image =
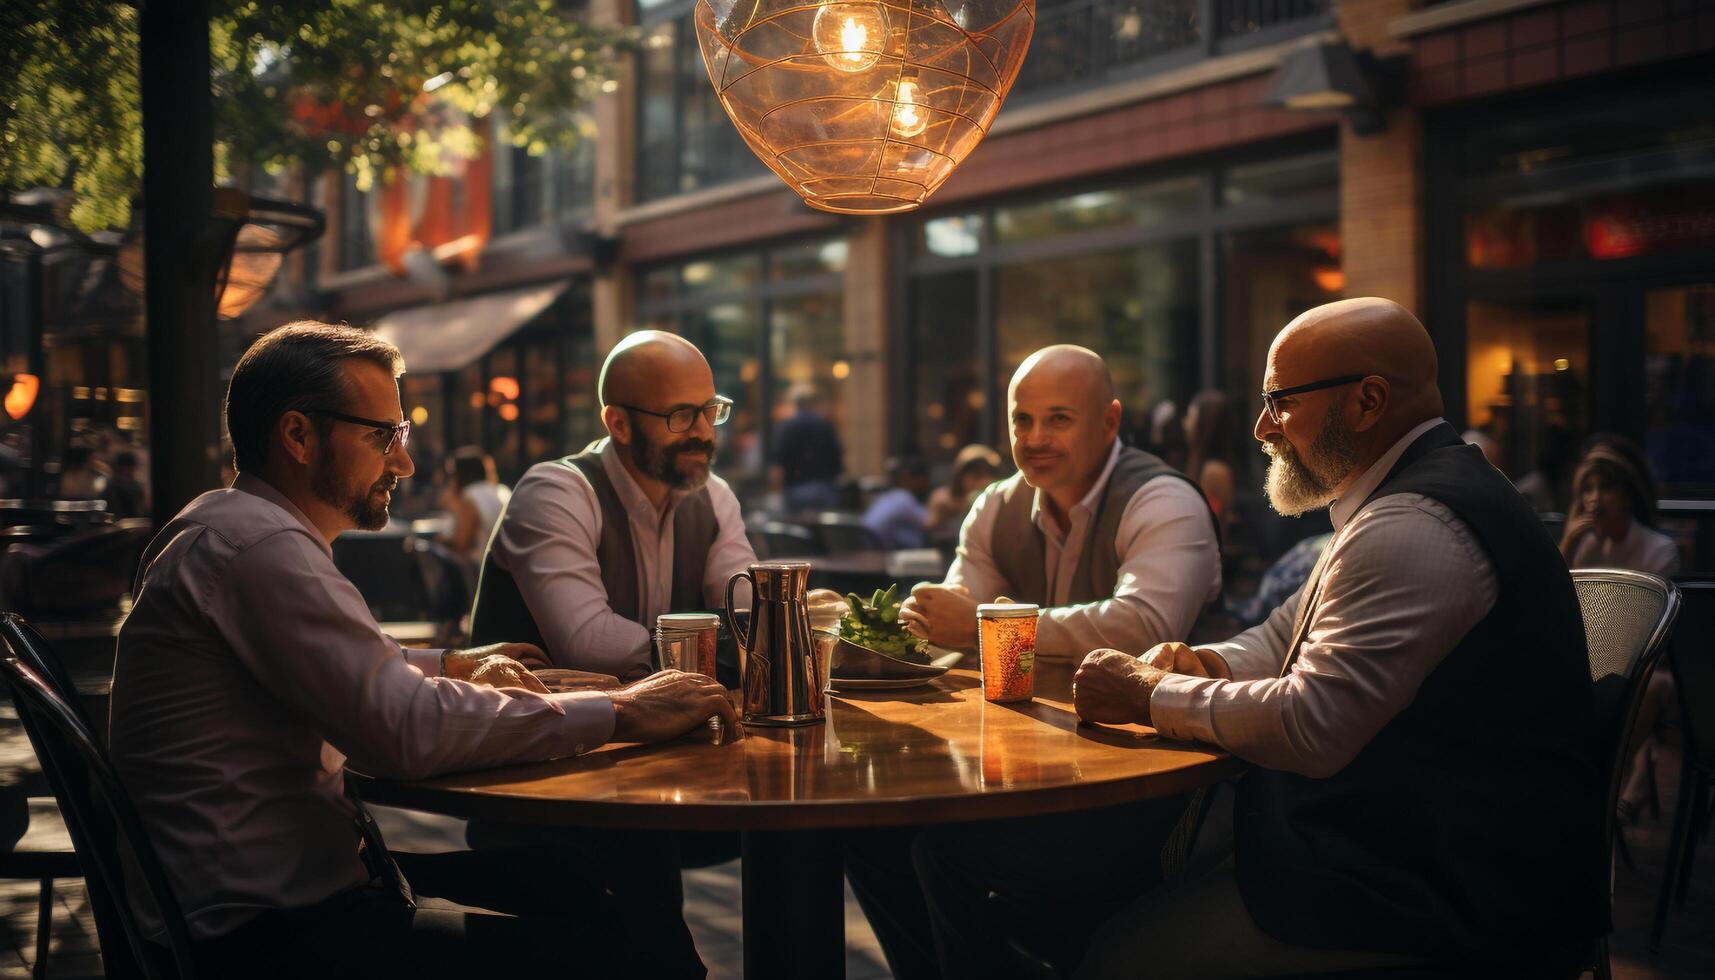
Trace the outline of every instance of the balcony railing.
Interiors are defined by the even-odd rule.
[[[1016,90],[1027,93],[1050,91],[1176,66],[1208,55],[1236,50],[1316,29],[1329,21],[1329,0],[1043,0],[1038,5],[1035,32]]]

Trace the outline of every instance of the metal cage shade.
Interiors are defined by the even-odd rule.
[[[697,0],[695,23],[704,63],[725,110],[752,151],[811,206],[836,213],[880,214],[911,210],[924,202],[983,139],[1018,75],[1034,26],[1035,0],[850,0],[804,3],[799,0]]]

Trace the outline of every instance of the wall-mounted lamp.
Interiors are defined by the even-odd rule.
[[[1404,72],[1405,56],[1378,57],[1368,49],[1356,52],[1345,42],[1320,41],[1297,48],[1284,56],[1264,103],[1298,111],[1339,111],[1345,113],[1357,135],[1371,135],[1385,130],[1385,112],[1399,103]]]

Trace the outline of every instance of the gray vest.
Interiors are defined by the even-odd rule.
[[[1078,542],[1067,541],[1067,547],[1078,549],[1079,556],[1068,598],[1070,604],[1083,604],[1113,597],[1121,561],[1116,545],[1119,524],[1135,492],[1156,478],[1180,479],[1197,489],[1190,479],[1155,456],[1136,448],[1124,447],[1099,498],[1087,538]],[[1007,596],[1017,601],[1050,605],[1045,569],[1046,543],[1042,532],[1031,519],[1035,491],[1018,474],[1005,481],[1000,491],[1001,508],[990,545],[993,557],[1008,586]],[[1210,520],[1219,542],[1219,526],[1211,511]]]
[[[630,530],[630,518],[593,447],[554,463],[578,470],[592,485],[602,517],[602,529],[596,555],[609,606],[617,614],[652,629],[654,623],[643,623],[638,583],[638,565]],[[486,551],[471,617],[471,643],[477,645],[500,642],[528,642],[548,650],[540,631],[511,574],[495,562],[494,541],[508,515],[503,511]],[[720,531],[708,491],[705,487],[679,501],[673,516],[674,542],[671,608],[677,612],[705,609],[703,584],[709,553]]]

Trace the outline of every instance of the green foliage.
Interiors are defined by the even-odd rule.
[[[214,0],[210,28],[217,168],[245,160],[274,173],[297,160],[312,170],[339,164],[354,174],[362,187],[396,166],[420,172],[445,172],[479,150],[473,118],[500,118],[514,143],[538,154],[552,145],[571,146],[591,128],[576,112],[609,78],[615,54],[635,48],[631,31],[590,27],[565,15],[555,0]],[[0,74],[0,187],[58,186],[69,177],[78,195],[72,219],[83,230],[125,226],[140,179],[142,152],[136,9],[115,0],[52,0],[0,15],[0,48],[20,54],[16,68]]]

